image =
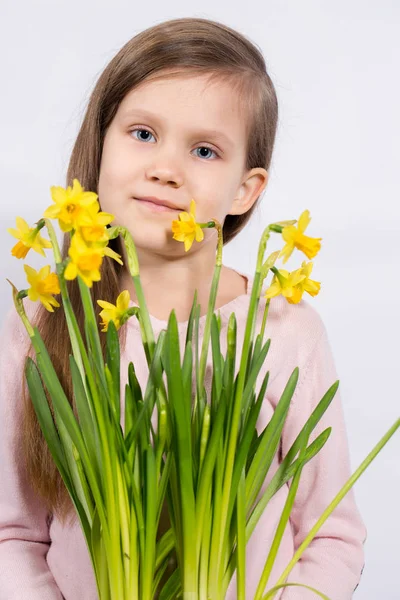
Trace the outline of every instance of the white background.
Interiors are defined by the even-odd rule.
[[[0,212],[0,315],[11,307],[11,289],[5,280],[7,276],[20,288],[26,282],[21,264],[9,254],[14,241],[5,228],[14,227],[17,214],[33,224],[51,202],[49,186],[64,185],[67,162],[92,88],[101,71],[123,44],[140,30],[167,19],[185,16],[211,18],[238,29],[261,48],[278,94],[280,113],[278,134],[269,183],[260,208],[246,229],[224,250],[225,264],[253,274],[259,238],[265,226],[276,220],[297,218],[306,207],[313,217],[307,235],[323,238],[323,248],[314,262],[313,278],[322,282],[321,294],[314,298],[307,296],[326,324],[337,365],[347,424],[353,472],[399,415],[400,321],[399,317],[400,203],[399,165],[400,117],[400,4],[394,0],[321,2],[304,0],[233,3],[205,0],[199,5],[189,1],[150,2],[92,1],[33,2],[3,0],[0,10],[0,43],[1,77],[0,112],[1,127],[0,160],[1,201]],[[358,600],[399,600],[400,538],[400,430],[355,485],[356,499],[368,529],[365,570],[354,597]],[[299,252],[286,264],[289,271],[298,267]],[[31,253],[29,264],[38,268],[44,261]]]

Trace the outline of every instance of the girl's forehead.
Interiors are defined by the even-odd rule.
[[[208,114],[213,111],[218,120],[232,114],[236,119],[238,111],[242,112],[242,103],[232,84],[227,81],[209,80],[210,74],[204,75],[165,76],[143,81],[128,92],[122,100],[119,107],[119,113],[124,114],[136,109],[152,108],[158,111],[166,112],[175,110],[185,110],[196,109],[200,118],[203,112]]]

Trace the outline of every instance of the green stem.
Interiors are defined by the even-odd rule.
[[[128,260],[128,269],[133,281],[140,311],[139,322],[141,329],[142,338],[145,348],[147,361],[150,367],[151,360],[153,356],[155,347],[154,334],[152,327],[150,318],[141,283],[139,269],[139,263],[137,255],[136,248],[133,238],[128,230],[125,227],[119,226],[108,228],[108,235],[111,240],[120,235],[124,241]]]
[[[293,583],[289,583],[287,584],[282,584],[278,586],[274,586],[271,590],[269,590],[262,600],[272,600],[276,594],[277,590],[287,587],[301,587],[309,590],[313,592],[318,596],[324,600],[330,600],[330,598],[324,594],[320,592],[314,588],[303,584]]]
[[[30,338],[33,339],[34,337],[34,330],[26,314],[24,306],[22,300],[27,295],[24,290],[20,292],[18,290],[11,281],[7,279],[11,286],[13,291],[12,294],[15,307],[20,318],[23,323]]]
[[[126,484],[126,480],[123,474],[123,470],[117,458],[115,462],[115,466],[117,477],[119,508],[121,519],[121,540],[123,560],[124,568],[125,582],[124,598],[128,599],[131,598],[130,583],[130,562],[131,558],[130,553],[130,518],[128,494]]]
[[[210,336],[211,332],[211,322],[213,313],[214,313],[219,281],[221,268],[222,268],[222,259],[223,241],[222,228],[220,224],[217,220],[214,220],[214,225],[217,229],[218,235],[216,261],[211,288],[208,305],[205,328],[204,331],[200,361],[199,380],[199,388],[202,389],[204,381]]]
[[[83,341],[78,341],[78,328],[76,320],[70,300],[65,280],[63,276],[65,267],[62,260],[61,253],[54,227],[49,219],[45,219],[46,226],[52,246],[60,288],[69,335],[70,337],[73,354],[81,375],[83,384],[87,393],[85,372],[81,352]]]
[[[261,345],[263,342],[268,313],[269,311],[270,302],[270,298],[268,298],[266,302],[265,308],[264,311],[262,324],[260,333],[261,337]]]

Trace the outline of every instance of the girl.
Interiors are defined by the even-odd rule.
[[[105,69],[92,94],[71,158],[67,175],[68,186],[76,177],[86,189],[98,193],[101,209],[116,216],[113,224],[124,224],[132,234],[137,247],[143,286],[156,338],[166,325],[170,311],[175,308],[182,344],[195,289],[201,306],[200,335],[204,324],[215,260],[216,230],[204,229],[205,238],[187,252],[171,236],[171,222],[196,199],[198,222],[215,217],[223,224],[224,244],[233,239],[248,222],[266,186],[276,132],[278,112],[276,94],[260,51],[239,33],[222,24],[203,19],[184,18],[161,23],[137,35],[125,45]],[[0,573],[0,600],[95,600],[98,594],[86,544],[71,501],[45,442],[22,377],[24,358],[32,349],[14,308],[5,323],[1,358]],[[281,295],[271,300],[265,338],[273,341],[259,381],[269,369],[271,376],[257,427],[264,429],[294,368],[299,365],[299,379],[282,435],[280,450],[270,471],[269,480],[315,406],[337,377],[325,328],[316,310],[304,300],[291,305]],[[360,579],[364,562],[363,545],[367,534],[351,491],[334,511],[290,574],[288,580],[313,586],[335,600],[349,600]],[[338,393],[313,434],[312,440],[325,428],[332,425],[332,434],[320,453],[304,467],[289,526],[285,532],[268,587],[272,587],[311,527],[350,475],[349,455],[341,399]],[[289,489],[286,484],[273,498],[247,545],[247,598],[252,599]],[[25,300],[28,312],[40,330],[73,405],[68,359],[71,350],[62,309],[51,314]],[[222,319],[221,341],[225,336],[229,316],[234,310],[238,321],[238,344],[242,341],[253,278],[228,267],[222,269],[216,305]],[[125,267],[105,258],[101,281],[93,286],[93,298],[113,301],[126,288],[136,303],[133,285]],[[127,373],[127,365],[132,359],[142,387],[148,373],[137,320],[132,318],[120,331],[123,348],[121,373]],[[275,597],[287,600],[314,598],[305,588],[287,587]],[[76,280],[69,283],[70,294],[82,328],[82,314]],[[256,331],[260,330],[265,302],[261,297]],[[109,244],[118,254],[125,254],[118,238]],[[235,576],[226,595],[229,600],[235,599]],[[209,368],[205,382],[209,394],[212,375]],[[64,258],[70,242],[65,234]]]

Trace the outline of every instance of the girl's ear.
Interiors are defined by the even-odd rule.
[[[267,170],[263,168],[253,168],[247,172],[238,190],[237,196],[234,200],[230,212],[227,214],[234,215],[238,215],[246,213],[253,205],[266,187],[268,182],[269,174]]]

